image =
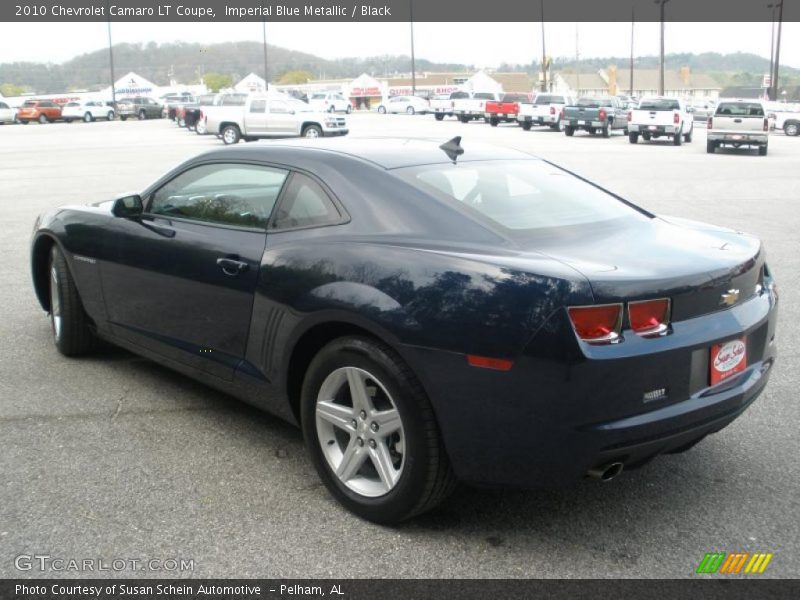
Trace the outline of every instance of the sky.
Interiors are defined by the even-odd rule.
[[[438,62],[452,62],[492,68],[503,62],[525,64],[541,57],[541,27],[539,23],[414,23],[416,56]],[[345,57],[408,54],[410,45],[410,27],[408,23],[273,23],[267,25],[268,43],[332,59]],[[107,47],[107,23],[0,23],[0,62],[27,61],[60,63],[80,54]],[[771,23],[667,23],[665,35],[667,52],[750,52],[769,58]],[[628,56],[630,52],[631,23],[547,23],[545,40],[548,56],[575,58],[577,47],[582,58]],[[262,40],[261,23],[218,23],[185,22],[181,23],[113,23],[112,30],[113,42],[172,42],[177,41],[213,43],[237,40]],[[800,22],[784,23],[781,50],[781,64],[800,68]],[[637,56],[657,55],[659,50],[659,23],[636,23],[634,49]]]

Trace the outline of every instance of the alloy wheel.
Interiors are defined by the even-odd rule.
[[[342,367],[331,372],[324,380],[317,395],[316,410],[316,428],[319,446],[331,470],[341,483],[357,494],[368,497],[382,496],[390,492],[401,478],[405,464],[405,440],[402,418],[391,396],[384,385],[371,373],[357,367]]]
[[[55,264],[51,268],[50,297],[50,308],[53,332],[54,336],[57,342],[60,338],[62,321],[59,291],[59,276]]]

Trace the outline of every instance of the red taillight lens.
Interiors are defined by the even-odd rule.
[[[592,343],[608,343],[618,340],[621,324],[622,304],[603,305],[568,308],[569,317],[578,336],[584,341]]]
[[[475,355],[467,355],[467,360],[469,365],[475,367],[504,371],[509,371],[513,365],[513,360],[493,358]]]
[[[643,301],[629,302],[628,309],[630,324],[635,333],[642,335],[658,335],[667,331],[669,321],[670,303],[668,298]]]
[[[680,116],[679,113],[675,112],[673,116],[673,122],[675,125],[679,124],[680,120]]]
[[[628,111],[627,116],[627,121],[630,122],[632,121],[632,111]]]
[[[551,106],[549,111],[551,115],[555,115],[556,112],[555,107]]]
[[[713,118],[711,117],[709,117],[707,123],[707,129],[712,129],[713,125]]]
[[[606,110],[601,108],[599,111],[598,116],[600,121],[605,121],[607,116]]]

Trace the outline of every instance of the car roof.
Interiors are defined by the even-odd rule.
[[[237,158],[260,160],[273,160],[278,157],[283,161],[294,154],[293,159],[302,161],[303,157],[318,158],[320,153],[331,153],[367,161],[386,169],[391,169],[432,164],[450,163],[452,161],[440,147],[447,139],[359,138],[342,138],[306,140],[302,139],[274,141],[217,149],[205,154],[206,158],[224,158],[231,153],[238,154]],[[461,146],[465,152],[457,158],[458,162],[464,162],[494,160],[537,160],[534,156],[521,151],[466,140],[462,140]]]

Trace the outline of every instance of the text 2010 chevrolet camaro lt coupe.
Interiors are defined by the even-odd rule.
[[[38,301],[50,315],[56,348],[70,356],[86,353],[98,337],[150,358],[301,425],[312,460],[329,490],[345,507],[370,520],[391,524],[428,510],[446,497],[458,480],[474,484],[525,486],[565,483],[586,476],[609,479],[662,453],[682,452],[738,417],[764,388],[774,359],[777,292],[759,240],[744,233],[652,214],[560,168],[515,150],[461,144],[458,137],[445,144],[385,139],[274,143],[216,150],[190,159],[140,194],[92,205],[55,209],[37,219],[32,246],[32,274]]]

